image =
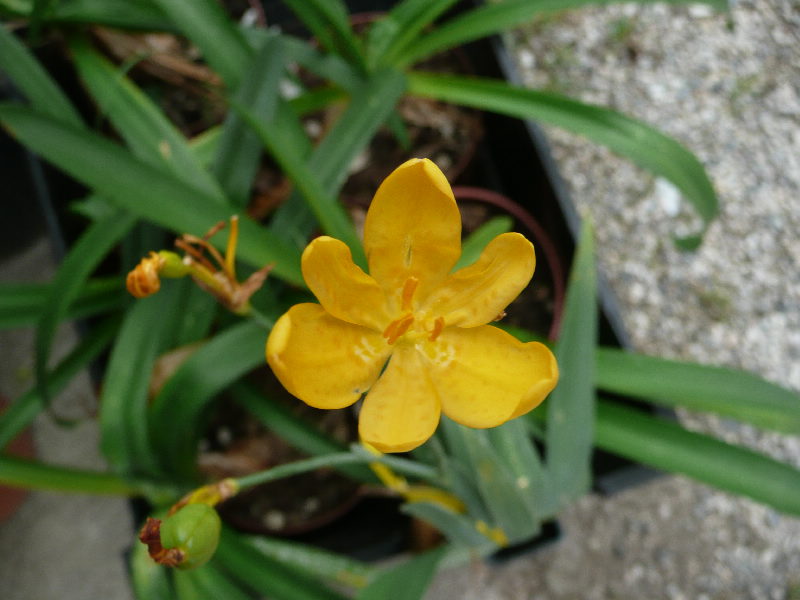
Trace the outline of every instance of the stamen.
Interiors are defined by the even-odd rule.
[[[411,305],[414,293],[418,285],[419,281],[416,277],[409,277],[406,281],[403,287],[402,294],[402,310],[406,311],[411,310]]]
[[[445,322],[443,317],[439,316],[434,322],[434,326],[428,341],[435,341],[444,329]]]
[[[230,220],[230,231],[225,254],[225,270],[232,279],[236,279],[235,272],[235,262],[236,250],[238,239],[238,215],[233,215]]]
[[[383,333],[383,336],[390,345],[395,343],[401,336],[407,332],[414,320],[414,315],[409,314],[394,321],[387,326]]]

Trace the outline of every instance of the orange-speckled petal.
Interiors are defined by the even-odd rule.
[[[486,247],[476,262],[453,273],[429,298],[426,309],[429,314],[443,317],[446,325],[456,325],[462,327],[472,327],[492,322],[520,294],[532,277],[535,266],[535,254],[532,244],[520,233],[505,233],[494,238]]]
[[[266,358],[274,373],[288,391],[311,406],[317,408],[330,409],[346,407],[357,401],[376,381],[391,350],[379,333],[365,327],[344,322],[331,316],[319,304],[305,303],[296,305],[279,318],[272,330],[266,344]]]
[[[438,167],[429,159],[413,159],[401,165],[386,178],[378,189],[367,214],[364,232],[364,241],[371,275],[390,294],[399,293],[408,279],[414,277],[420,281],[416,298],[422,298],[444,280],[461,254],[461,219],[450,185]]]
[[[486,325],[467,329],[447,327],[436,341],[426,344],[423,355],[430,378],[440,397],[444,414],[461,424],[477,428],[484,428],[497,426],[532,409],[540,403],[555,386],[558,380],[558,369],[554,356],[545,345],[535,342],[523,343],[507,333],[493,326]]]
[[[320,303],[329,314],[344,321],[382,331],[391,320],[385,311],[386,307],[385,293],[375,280],[364,272],[353,262],[351,252],[348,246],[339,240],[326,236],[322,236],[313,240],[307,247],[302,256],[302,270],[305,281]]]
[[[438,397],[421,364],[422,358],[413,346],[401,344],[396,348],[384,373],[366,396],[359,418],[359,432],[362,439],[382,452],[405,452],[414,449],[430,438],[439,423],[440,405]]]

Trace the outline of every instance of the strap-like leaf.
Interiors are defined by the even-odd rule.
[[[800,434],[800,395],[749,373],[726,368],[709,366],[640,355],[609,348],[597,348],[597,361],[596,384],[600,389],[633,397],[647,399],[664,405],[714,413],[768,429],[791,434]]]
[[[4,26],[0,26],[0,68],[14,83],[19,90],[39,112],[77,127],[82,127],[83,123],[77,111],[61,90],[26,47]]]
[[[685,430],[679,424],[650,416],[634,409],[623,407],[610,401],[600,401],[597,406],[596,441],[599,448],[662,470],[683,474],[720,489],[749,497],[792,515],[800,515],[800,471],[786,464],[750,450],[726,443],[709,436]]]
[[[224,526],[214,564],[219,564],[241,582],[261,596],[285,600],[346,600],[345,596],[324,586],[303,572],[286,566],[258,551],[244,541],[241,536]]]
[[[379,573],[369,585],[358,593],[356,600],[384,600],[390,598],[394,600],[421,600],[447,550],[446,545],[424,553]]]
[[[537,16],[583,6],[597,4],[597,0],[504,0],[500,2],[488,2],[453,19],[420,39],[409,40],[397,61],[402,65],[408,65],[434,54],[477,39],[512,29],[528,22]],[[727,5],[726,0],[703,0],[708,4],[720,9],[725,9]],[[665,0],[675,4],[699,1],[697,0]],[[662,0],[637,0],[641,3]]]
[[[409,77],[410,93],[520,118],[534,120],[554,125],[584,136],[611,149],[654,173],[671,181],[693,205],[706,225],[718,214],[718,204],[714,190],[703,167],[696,157],[683,146],[655,129],[622,114],[606,108],[587,104],[556,94],[513,86],[504,82],[486,79],[424,73],[410,73]],[[684,248],[696,246],[700,239],[695,235],[679,240]]]
[[[153,0],[151,1],[167,14],[177,28],[199,47],[205,59],[222,78],[230,89],[236,89],[243,80],[252,52],[242,33],[225,12],[220,3],[213,0]]]
[[[209,196],[186,184],[179,179],[140,160],[119,146],[95,134],[73,128],[24,107],[0,103],[0,119],[22,143],[129,212],[181,234],[187,232],[201,235],[217,222],[230,218],[230,211]],[[276,263],[272,274],[302,285],[302,277],[299,266],[299,250],[289,246],[278,237],[243,216],[240,220],[239,256],[257,268],[269,263]]]
[[[570,277],[562,326],[555,352],[560,372],[559,383],[546,402],[547,416],[546,443],[547,469],[560,506],[583,496],[591,484],[591,460],[592,456],[595,400],[594,385],[594,351],[597,340],[597,314],[596,281],[592,227],[587,219],[583,226]]]

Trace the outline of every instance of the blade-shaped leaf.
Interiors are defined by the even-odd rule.
[[[222,600],[251,600],[252,596],[223,572],[212,564],[206,564],[202,568],[186,571],[174,570],[173,575],[179,600],[217,599]]]
[[[156,563],[150,558],[146,544],[140,543],[134,543],[130,555],[129,562],[132,586],[137,600],[173,600],[170,578],[167,569]]]
[[[322,46],[331,53],[342,55],[346,60],[362,69],[364,68],[364,57],[358,41],[351,28],[347,8],[341,0],[283,0],[309,29]]]
[[[36,109],[42,113],[77,127],[82,127],[83,123],[77,111],[61,90],[26,47],[4,26],[0,26],[0,68],[14,83]]]
[[[167,381],[153,402],[149,417],[153,441],[159,451],[162,462],[174,472],[185,475],[193,473],[197,439],[201,423],[200,416],[213,398],[226,387],[246,373],[264,362],[264,349],[267,333],[261,326],[251,321],[244,321],[227,329],[202,346],[187,359]]]
[[[46,464],[34,461],[8,456],[0,456],[0,484],[31,489],[104,495],[120,495],[133,496],[141,493],[141,489],[116,475],[108,473],[78,469]]]
[[[685,430],[680,424],[646,415],[636,410],[603,400],[597,405],[596,444],[602,449],[662,470],[683,474],[720,489],[749,497],[791,515],[800,515],[800,470],[753,451],[726,443],[709,436]]]
[[[117,472],[127,474],[146,472],[159,473],[159,461],[151,441],[147,425],[147,413],[148,395],[154,363],[158,353],[163,347],[163,339],[166,329],[163,325],[179,315],[177,286],[164,287],[157,295],[136,301],[127,313],[112,351],[105,374],[100,405],[101,447],[106,457]]]
[[[268,557],[243,541],[241,536],[224,527],[222,533],[217,553],[214,559],[214,565],[218,564],[240,581],[260,595],[281,600],[346,600],[345,596],[324,586],[301,571],[290,568]]]
[[[497,216],[485,222],[468,237],[463,242],[461,255],[453,270],[458,270],[475,262],[488,243],[496,236],[510,231],[513,226],[513,220],[508,216]]]
[[[406,0],[396,4],[384,17],[376,21],[367,32],[367,59],[370,66],[392,65],[408,44],[417,44],[420,32],[459,0]]]
[[[584,136],[611,149],[654,173],[671,181],[693,205],[706,225],[718,214],[718,204],[714,190],[703,167],[696,157],[678,142],[649,126],[610,109],[582,103],[561,95],[513,86],[504,82],[485,79],[425,73],[409,73],[409,91],[414,94],[499,113],[523,119],[531,119],[554,125]],[[689,247],[698,240],[697,235],[681,240],[683,247]]]
[[[153,4],[159,7],[171,20],[177,28],[199,47],[205,59],[222,78],[230,89],[236,89],[244,78],[246,66],[250,63],[251,50],[239,28],[233,23],[219,3],[214,0],[193,0],[189,2],[182,0],[152,0]]]
[[[597,353],[597,387],[604,390],[638,398],[643,398],[669,406],[678,406],[692,410],[711,412],[765,428],[792,434],[800,434],[800,397],[797,393],[769,382],[753,374],[726,368],[702,365],[634,354],[609,348],[598,348]]]
[[[559,383],[550,395],[546,403],[547,415],[546,444],[547,469],[560,506],[579,498],[587,491],[591,483],[591,462],[593,439],[595,399],[594,386],[594,351],[597,341],[597,315],[596,282],[592,226],[587,219],[583,225],[570,276],[561,331],[555,350],[560,372]]]
[[[311,574],[319,579],[331,581],[357,588],[363,587],[376,575],[376,569],[367,564],[347,556],[300,543],[296,541],[265,536],[241,536],[243,541],[267,557],[302,572]]]
[[[388,118],[406,87],[405,78],[400,72],[383,70],[376,73],[358,89],[354,91],[347,109],[312,154],[306,167],[295,157],[282,157],[286,164],[282,165],[303,195],[304,199],[327,233],[348,243],[356,262],[365,267],[363,250],[351,224],[340,206],[330,200],[330,196],[337,193],[347,176],[349,167],[355,158],[371,140],[375,132]],[[291,211],[302,213],[293,197],[276,212],[273,226],[284,230],[294,225],[297,239],[306,239],[313,221],[302,217],[294,219],[284,218],[284,213]],[[281,159],[281,151],[266,129],[253,124],[260,133],[263,141],[277,159]]]
[[[395,600],[420,600],[424,595],[442,559],[448,548],[444,546],[437,549],[428,551],[396,566],[387,569],[377,575],[373,581],[356,595],[356,600],[384,600],[388,598]]]
[[[146,0],[138,0],[134,2],[130,0],[70,0],[59,2],[48,16],[47,22],[78,23],[97,25],[106,25],[123,28],[147,30],[169,30],[171,25],[162,11]],[[33,9],[33,0],[11,0],[0,4],[0,15],[29,18]]]
[[[67,126],[25,107],[3,104],[0,107],[0,119],[22,143],[121,207],[150,221],[171,229],[177,233],[191,232],[200,235],[217,222],[228,220],[231,212],[207,195],[186,184],[174,176],[148,165],[117,145],[97,135]],[[241,217],[238,255],[256,267],[275,262],[273,274],[301,285],[303,281],[299,266],[299,251],[247,218]]]
[[[109,118],[132,151],[139,158],[156,166],[167,166],[170,171],[188,184],[196,187],[221,203],[225,203],[226,199],[218,183],[201,165],[184,137],[169,121],[160,109],[116,67],[94,50],[84,37],[72,37],[70,47],[75,63],[81,77],[105,116]]]
[[[407,65],[431,55],[477,39],[512,29],[528,22],[537,16],[583,6],[597,4],[597,0],[504,0],[500,2],[488,2],[451,20],[420,39],[409,40],[398,60],[401,65]],[[665,0],[674,4],[703,1],[721,10],[727,7],[727,0]],[[638,0],[639,4],[664,0]]]
[[[0,284],[0,329],[34,326],[40,316],[51,293],[50,284]],[[99,279],[89,280],[79,291],[76,297],[68,307],[64,318],[68,320],[79,319],[111,311],[121,307],[125,301],[124,283],[120,278],[112,277]]]
[[[135,224],[136,218],[120,210],[116,210],[106,218],[92,224],[74,244],[60,266],[57,273],[50,286],[50,290],[37,323],[35,346],[35,371],[39,392],[46,403],[49,395],[47,388],[46,371],[51,347],[58,326],[65,317],[69,307],[78,295],[84,283],[106,255]]]
[[[237,104],[247,108],[255,118],[272,129],[280,128],[283,145],[291,144],[298,155],[305,156],[312,147],[302,128],[300,121],[288,108],[280,96],[280,81],[284,74],[285,64],[281,39],[274,35],[265,39],[254,57],[248,70],[250,74],[237,91],[235,98]],[[231,111],[225,120],[214,163],[214,172],[236,205],[243,206],[247,204],[261,155],[262,145],[260,140],[235,111]]]

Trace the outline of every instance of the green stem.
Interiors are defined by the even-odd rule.
[[[66,468],[8,456],[0,456],[0,484],[31,489],[88,494],[134,496],[145,495],[150,497],[167,492],[150,483],[128,481],[114,474]]]
[[[326,467],[332,467],[350,464],[377,462],[386,464],[399,472],[432,480],[436,480],[436,470],[408,460],[385,456],[375,456],[365,452],[359,454],[344,452],[325,455],[297,461],[274,467],[236,479],[238,486],[242,489],[280,479]]]

